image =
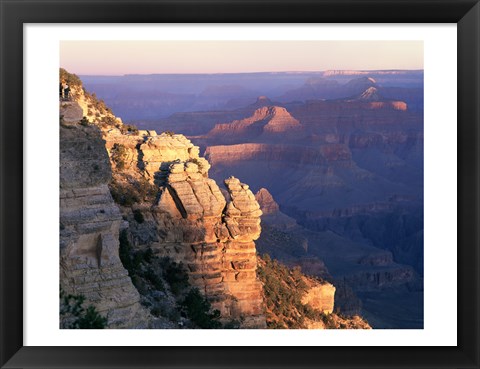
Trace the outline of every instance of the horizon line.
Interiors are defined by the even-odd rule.
[[[240,74],[259,74],[268,73],[272,74],[291,73],[324,73],[330,71],[344,71],[365,72],[369,73],[380,72],[391,72],[395,71],[408,72],[424,72],[424,68],[414,69],[346,69],[328,69],[324,70],[284,71],[267,71],[245,72],[208,72],[168,73],[137,73],[115,74],[89,74],[71,72],[64,68],[66,70],[70,73],[76,74],[80,76],[104,76],[113,77],[136,76],[170,75],[217,75]]]

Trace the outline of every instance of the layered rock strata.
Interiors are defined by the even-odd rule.
[[[265,319],[262,286],[256,276],[256,252],[254,240],[260,236],[260,208],[248,186],[233,178],[226,179],[223,190],[208,175],[210,165],[207,160],[199,156],[199,148],[182,135],[164,133],[159,135],[152,131],[126,131],[121,122],[106,109],[99,113],[90,111],[94,105],[88,96],[80,93],[75,95],[79,103],[73,101],[65,104],[60,113],[68,118],[69,128],[62,128],[62,155],[61,222],[63,228],[61,245],[62,287],[67,293],[81,294],[103,314],[109,318],[109,327],[146,327],[148,320],[145,312],[138,303],[139,295],[118,258],[118,238],[122,216],[133,210],[140,210],[150,222],[136,232],[130,227],[134,247],[150,247],[160,256],[167,256],[186,266],[191,284],[199,289],[211,303],[213,308],[220,310],[223,322],[238,320],[243,328],[265,328]],[[124,208],[120,211],[113,202],[108,188],[111,172],[109,163],[113,169],[115,179],[127,184],[131,181],[147,180],[158,189],[157,201],[152,205],[147,202],[136,203],[132,209]],[[100,128],[78,124],[83,115]],[[95,161],[88,161],[89,155],[95,151]],[[90,183],[97,173],[102,177]],[[88,137],[79,136],[77,131],[84,132]]]
[[[152,212],[158,231],[158,242],[154,242],[150,245],[160,256],[167,256],[187,266],[191,284],[200,289],[211,303],[213,308],[219,310],[223,321],[238,320],[243,328],[265,328],[265,319],[261,284],[256,278],[256,250],[254,240],[260,236],[260,209],[251,191],[235,177],[225,180],[226,189],[222,192],[213,179],[206,178],[196,164],[179,162],[171,165],[164,185],[160,187],[160,196],[157,204],[152,207]]]
[[[139,296],[119,258],[118,250],[119,244],[119,232],[122,222],[122,218],[119,209],[113,200],[107,185],[111,176],[110,164],[99,129],[92,127],[76,126],[60,127],[60,282],[62,290],[67,294],[85,296],[87,306],[92,304],[102,316],[108,318],[108,328],[147,328],[149,323],[149,316],[139,303]]]
[[[147,220],[140,228],[133,224],[130,228],[134,245],[139,248],[150,247],[160,257],[169,257],[187,268],[190,282],[206,296],[214,309],[219,309],[223,322],[240,321],[243,328],[262,328],[266,326],[265,320],[262,287],[256,276],[256,250],[254,241],[260,236],[260,207],[248,186],[235,178],[226,179],[222,189],[208,175],[210,165],[206,159],[199,156],[199,148],[183,135],[162,133],[158,135],[151,132],[126,135],[114,130],[103,131],[107,149],[111,154],[116,144],[125,148],[123,159],[125,166],[122,171],[116,170],[115,176],[127,175],[131,178],[146,179],[157,188],[158,193],[155,203],[136,203],[133,210],[140,211]]]
[[[269,191],[265,188],[261,188],[255,195],[255,197],[259,204],[263,214],[262,217],[262,221],[273,226],[283,230],[288,229],[294,228],[298,226],[296,220],[292,218],[281,212],[278,204],[273,198]]]
[[[229,123],[218,124],[208,133],[209,137],[222,137],[222,140],[236,140],[235,135],[246,135],[253,138],[261,135],[265,135],[269,137],[273,135],[296,132],[300,132],[303,128],[300,122],[291,115],[284,107],[274,106],[263,106],[253,112],[252,116],[239,120],[235,120]]]
[[[306,278],[308,285],[309,283],[309,288],[306,292],[302,297],[301,302],[305,305],[310,305],[314,309],[322,312],[326,314],[332,314],[334,307],[334,299],[336,288],[331,284],[327,282],[319,283],[313,283]]]

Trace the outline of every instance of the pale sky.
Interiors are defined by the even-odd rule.
[[[423,41],[418,41],[60,41],[60,66],[75,74],[84,75],[104,75],[182,73],[230,73],[253,72],[307,71],[319,71],[333,69],[373,70],[378,69],[423,69]]]

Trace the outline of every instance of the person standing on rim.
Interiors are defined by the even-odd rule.
[[[62,80],[61,85],[61,99],[62,101],[65,100],[65,90],[67,86],[67,85],[65,80]]]
[[[70,88],[68,84],[66,83],[65,82],[64,93],[64,98],[67,100],[69,100]]]

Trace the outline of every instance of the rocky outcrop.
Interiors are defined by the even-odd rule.
[[[256,250],[254,241],[260,236],[260,208],[248,186],[233,177],[226,179],[222,190],[208,175],[210,165],[207,160],[199,156],[199,148],[184,136],[171,133],[157,134],[153,131],[139,131],[135,127],[125,125],[113,115],[103,102],[86,93],[77,82],[72,86],[71,101],[61,103],[61,216],[61,284],[65,293],[85,295],[87,303],[93,304],[101,314],[107,316],[109,328],[144,328],[157,325],[139,303],[140,297],[119,257],[119,229],[126,226],[130,232],[129,239],[137,250],[151,248],[158,257],[167,256],[186,267],[191,285],[198,288],[211,304],[213,309],[218,309],[224,322],[237,321],[245,328],[265,328],[265,318],[262,285],[256,277]],[[140,226],[133,218],[133,211],[147,220]],[[157,193],[153,197],[143,196],[147,187]],[[113,188],[115,199],[120,199],[121,209],[114,203],[110,192]]]
[[[215,125],[208,135],[210,137],[221,137],[222,140],[235,141],[235,135],[246,136],[253,138],[261,135],[265,135],[269,136],[286,132],[293,133],[302,130],[302,126],[298,120],[293,117],[285,108],[277,106],[264,106],[254,111],[252,116],[239,120],[234,120],[233,122]]]
[[[262,220],[271,225],[278,228],[284,229],[288,229],[296,227],[297,223],[295,219],[288,216],[280,211],[280,207],[267,189],[262,188],[254,195],[259,204],[263,214],[262,216]]]
[[[306,278],[308,288],[301,300],[302,304],[307,305],[314,309],[322,312],[328,314],[332,313],[334,308],[334,300],[335,292],[336,288],[331,284],[326,282],[322,283],[316,283]]]
[[[192,161],[188,165],[190,174],[197,165],[198,172],[202,175],[207,175],[210,165],[207,160],[199,156],[199,147],[195,145],[183,135],[172,135],[162,134],[157,136],[148,136],[139,147],[139,154],[141,157],[141,166],[148,178],[153,179],[156,175],[160,175],[159,179],[164,179],[161,175],[167,173],[171,164],[177,161],[187,162]]]
[[[113,201],[107,184],[111,178],[110,164],[100,132],[96,127],[76,126],[60,127],[60,284],[63,291],[68,294],[85,296],[87,304],[92,304],[102,316],[107,318],[109,328],[146,328],[149,323],[149,316],[139,303],[139,296],[119,258],[119,230],[123,221],[118,207]]]
[[[261,285],[256,276],[256,250],[254,241],[260,236],[260,208],[248,186],[235,178],[225,180],[225,187],[221,189],[213,179],[207,178],[210,165],[206,159],[199,156],[199,148],[181,134],[120,134],[113,131],[103,131],[107,147],[112,157],[112,165],[116,166],[114,153],[119,144],[122,148],[122,169],[117,169],[115,175],[117,179],[125,175],[128,181],[134,179],[145,179],[155,186],[158,193],[155,203],[140,202],[134,206],[135,211],[140,211],[147,220],[140,228],[133,223],[130,228],[134,245],[139,249],[150,247],[158,257],[168,257],[187,268],[191,285],[198,288],[212,304],[212,308],[220,311],[222,321],[227,322],[234,320],[240,321],[243,328],[265,328],[264,306]]]
[[[279,211],[280,211],[279,206],[275,201],[272,196],[267,189],[263,188],[262,188],[256,193],[255,197],[258,202],[259,203],[261,208],[264,215],[268,215],[273,214]]]
[[[73,101],[64,101],[60,103],[60,119],[65,123],[76,123],[80,121],[84,116],[83,111],[81,107],[77,102]]]
[[[259,258],[259,275],[264,284],[266,306],[267,312],[267,327],[272,328],[329,329],[338,329],[342,328],[353,329],[371,329],[368,323],[359,317],[343,317],[334,312],[334,303],[336,288],[330,283],[324,280],[304,275],[299,267],[290,269],[265,255]]]
[[[188,269],[191,284],[203,292],[214,308],[219,310],[223,321],[236,320],[241,321],[243,328],[265,328],[265,320],[262,287],[256,276],[256,250],[254,241],[260,236],[260,218],[261,212],[254,196],[247,186],[235,178],[225,179],[225,189],[221,190],[213,179],[207,178],[196,163],[178,161],[170,165],[168,173],[164,174],[164,184],[160,186],[159,202],[150,209],[156,225],[158,241],[151,243],[150,247],[160,256],[167,256],[178,262],[185,264]]]

